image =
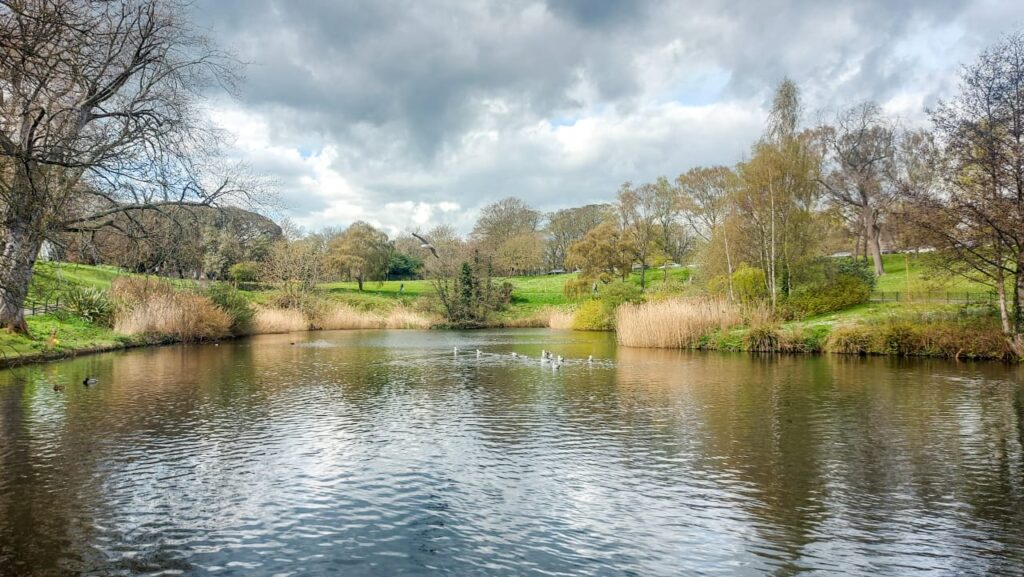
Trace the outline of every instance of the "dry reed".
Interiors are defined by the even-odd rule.
[[[617,335],[619,343],[625,346],[656,348],[694,348],[700,346],[703,338],[719,330],[725,330],[742,324],[743,316],[737,306],[723,299],[703,298],[694,298],[621,305],[617,312]]]
[[[548,326],[553,329],[567,330],[572,328],[574,315],[571,311],[567,311],[556,309],[551,309],[548,318]]]
[[[205,340],[213,340],[225,337],[230,333],[231,321],[230,317],[207,298],[200,295],[185,293],[166,295],[154,293],[146,298],[122,305],[115,314],[114,331],[129,335],[143,335],[151,337],[168,336],[182,341]]]
[[[256,311],[253,322],[253,334],[283,333],[309,330],[309,324],[301,311],[294,309],[262,308]]]

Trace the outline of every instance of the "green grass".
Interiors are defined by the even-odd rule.
[[[58,357],[84,350],[117,348],[134,342],[130,338],[116,333],[111,329],[94,325],[85,320],[73,317],[60,317],[49,315],[28,316],[29,336],[0,332],[0,361],[12,361],[25,357]],[[56,341],[50,341],[50,333],[55,330]]]
[[[991,290],[988,286],[974,282],[962,276],[944,272],[936,265],[934,254],[883,254],[883,265],[886,273],[878,278],[875,290],[889,292],[917,293],[934,292],[987,292]]]
[[[570,303],[564,296],[564,286],[567,281],[576,278],[576,273],[519,277],[495,278],[496,283],[507,281],[514,285],[513,298],[513,306],[531,310],[547,306],[562,306]],[[408,280],[404,281],[365,282],[363,291],[359,291],[356,282],[340,282],[326,283],[322,286],[331,297],[341,300],[353,298],[372,303],[376,299],[394,299],[416,297],[433,294],[433,288],[429,280]],[[664,281],[664,273],[660,270],[649,270],[647,274],[647,285],[650,290],[656,290]],[[669,269],[669,281],[685,282],[689,275],[688,268]],[[633,273],[628,279],[639,286],[640,280],[640,273]],[[404,285],[404,291],[400,293],[399,289]],[[387,301],[375,301],[383,303]]]

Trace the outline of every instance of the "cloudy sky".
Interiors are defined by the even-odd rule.
[[[802,88],[808,124],[843,106],[871,98],[912,125],[926,122],[925,108],[955,91],[959,67],[1000,34],[1024,27],[1024,2],[1017,0],[726,0],[678,1],[530,0],[198,0],[195,18],[248,63],[242,94],[212,103],[215,119],[236,135],[233,153],[277,180],[283,214],[309,230],[366,220],[392,233],[446,223],[468,232],[481,206],[512,194],[545,211],[610,199],[623,181],[642,182],[704,164],[731,164],[742,158],[761,130],[773,86],[787,74]]]

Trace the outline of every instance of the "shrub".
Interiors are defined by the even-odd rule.
[[[74,285],[63,291],[62,298],[65,310],[69,313],[97,325],[110,326],[112,322],[114,309],[113,304],[105,293],[99,289]]]
[[[578,301],[590,297],[593,291],[594,281],[586,278],[574,278],[566,281],[563,286],[563,292],[565,297],[571,301]]]
[[[804,318],[846,309],[856,305],[868,302],[876,280],[873,272],[867,262],[851,259],[838,259],[824,258],[812,262],[801,271],[800,281],[794,290],[781,304],[780,313],[785,318]]]
[[[711,334],[741,325],[743,320],[738,306],[723,299],[711,298],[693,298],[651,302],[640,304],[625,303],[618,309],[617,316],[618,342],[626,346],[665,348],[699,348]]]
[[[743,341],[745,349],[754,352],[774,352],[779,350],[779,343],[780,339],[777,327],[773,325],[766,324],[753,326],[744,334]]]
[[[572,325],[573,330],[592,331],[605,331],[614,329],[614,319],[611,312],[605,304],[601,300],[593,299],[583,303],[578,307],[573,316]]]
[[[230,331],[233,335],[238,336],[252,333],[252,323],[255,311],[251,304],[240,291],[229,285],[221,283],[216,283],[206,290],[206,295],[216,305],[227,314],[231,321]]]
[[[848,354],[866,354],[870,352],[872,348],[872,331],[867,327],[860,325],[836,325],[831,331],[826,342],[826,350],[832,352]]]
[[[607,284],[600,289],[599,296],[600,299],[611,312],[624,303],[636,303],[643,300],[643,292],[638,285],[631,282],[624,282],[620,280],[616,280]]]
[[[799,288],[782,303],[782,314],[787,318],[804,318],[846,309],[869,301],[871,292],[870,286],[857,279],[849,277],[840,277],[826,284],[805,286]]]
[[[250,283],[259,281],[260,269],[260,265],[255,262],[248,261],[236,263],[228,268],[228,277],[236,283]]]
[[[750,303],[762,300],[767,296],[766,279],[764,271],[758,268],[754,268],[747,265],[743,264],[732,274],[733,284],[733,288],[736,298],[741,302],[746,303]]]

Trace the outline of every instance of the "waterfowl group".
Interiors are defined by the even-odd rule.
[[[566,361],[564,357],[560,355],[553,355],[550,351],[542,350],[539,357],[541,364],[550,363],[552,370],[558,370],[564,365]],[[524,355],[517,352],[510,352],[511,358],[528,360],[531,358],[527,355]],[[484,354],[478,347],[474,351],[476,358],[481,358]],[[588,365],[592,365],[594,361],[593,355],[588,355],[586,361]],[[456,345],[452,350],[454,356],[458,357],[460,350]]]

